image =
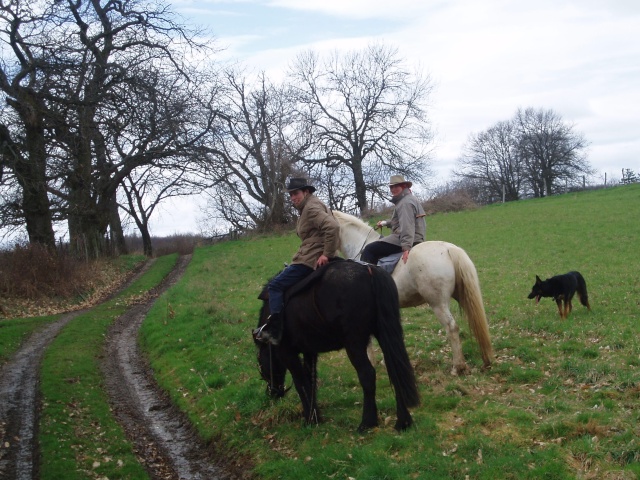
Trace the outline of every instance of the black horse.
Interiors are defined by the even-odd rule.
[[[279,346],[271,346],[257,341],[259,366],[262,378],[267,382],[267,392],[273,396],[282,397],[285,393],[284,381],[287,369],[291,372],[294,384],[301,400],[305,420],[310,423],[321,422],[317,402],[317,359],[319,353],[344,349],[357,372],[364,396],[362,421],[359,427],[360,432],[378,425],[377,410],[375,399],[376,373],[367,356],[367,349],[371,336],[375,336],[382,350],[388,374],[395,391],[397,410],[396,430],[405,430],[413,421],[408,408],[419,405],[419,397],[413,369],[410,363],[404,342],[400,318],[398,293],[394,282],[390,275],[381,269],[350,261],[335,261],[317,270],[304,281],[287,292],[284,314],[284,334]],[[264,324],[269,314],[267,288],[257,297],[263,301],[258,327]]]

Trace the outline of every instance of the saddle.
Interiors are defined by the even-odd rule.
[[[400,259],[402,258],[403,252],[399,252],[388,256],[380,258],[378,261],[377,266],[382,268],[390,274],[392,273]]]
[[[285,293],[284,299],[286,304],[290,297],[294,296],[296,294],[309,288],[323,277],[327,270],[330,265],[340,262],[347,261],[340,257],[334,257],[329,260],[329,263],[315,270],[310,274],[298,283],[290,287]]]
[[[378,261],[377,266],[382,268],[390,274],[392,273],[400,259],[402,258],[403,252],[399,252],[380,258]],[[419,244],[423,242],[414,242],[413,247]]]
[[[284,300],[286,305],[289,298],[309,288],[323,277],[330,265],[347,260],[340,257],[334,257],[329,260],[329,263],[315,270],[310,274],[298,283],[290,287],[285,292]],[[268,289],[266,284],[257,298],[264,301],[268,300]]]

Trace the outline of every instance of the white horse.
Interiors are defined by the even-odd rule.
[[[411,250],[406,264],[400,259],[392,274],[398,289],[401,308],[417,306],[427,302],[446,331],[452,349],[453,359],[452,375],[465,373],[468,369],[462,351],[458,326],[449,308],[450,299],[454,298],[458,303],[480,348],[485,369],[489,367],[494,358],[478,277],[474,264],[464,250],[453,244],[441,241],[427,241],[414,246]],[[339,211],[333,211],[334,215],[340,224],[341,251],[350,259],[358,259],[365,245],[380,238],[379,234],[370,226],[356,217]]]

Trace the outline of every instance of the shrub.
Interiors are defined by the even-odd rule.
[[[32,299],[47,297],[70,297],[86,290],[87,286],[92,284],[93,268],[89,263],[76,259],[61,251],[52,250],[38,244],[29,244],[25,246],[18,245],[13,251],[0,253],[0,293],[4,296]]]
[[[456,189],[440,194],[424,202],[423,203],[423,207],[427,215],[431,215],[437,213],[445,213],[456,212],[478,208],[478,205],[467,191],[462,189]]]

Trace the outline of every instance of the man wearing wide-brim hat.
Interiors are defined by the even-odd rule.
[[[402,185],[402,186],[407,188],[411,188],[413,184],[409,181],[406,181],[402,175],[392,175],[390,179],[389,186],[390,187],[392,187],[398,185]]]
[[[319,198],[314,195],[315,189],[306,178],[291,178],[285,188],[294,206],[300,213],[295,230],[302,242],[292,261],[286,268],[270,281],[268,285],[270,316],[268,322],[261,328],[254,331],[254,336],[257,340],[278,345],[282,337],[284,320],[282,314],[284,303],[284,292],[290,287],[297,283],[318,268],[328,263],[331,258],[336,257],[339,244],[339,224],[329,209]]]
[[[426,228],[425,213],[419,201],[411,191],[412,182],[405,180],[404,175],[392,175],[389,182],[389,186],[392,196],[391,201],[395,206],[391,219],[378,222],[377,227],[389,226],[393,232],[379,240],[368,244],[364,249],[361,256],[361,260],[368,263],[377,264],[379,259],[396,253],[403,252],[402,258],[405,264],[413,246],[425,240]]]

